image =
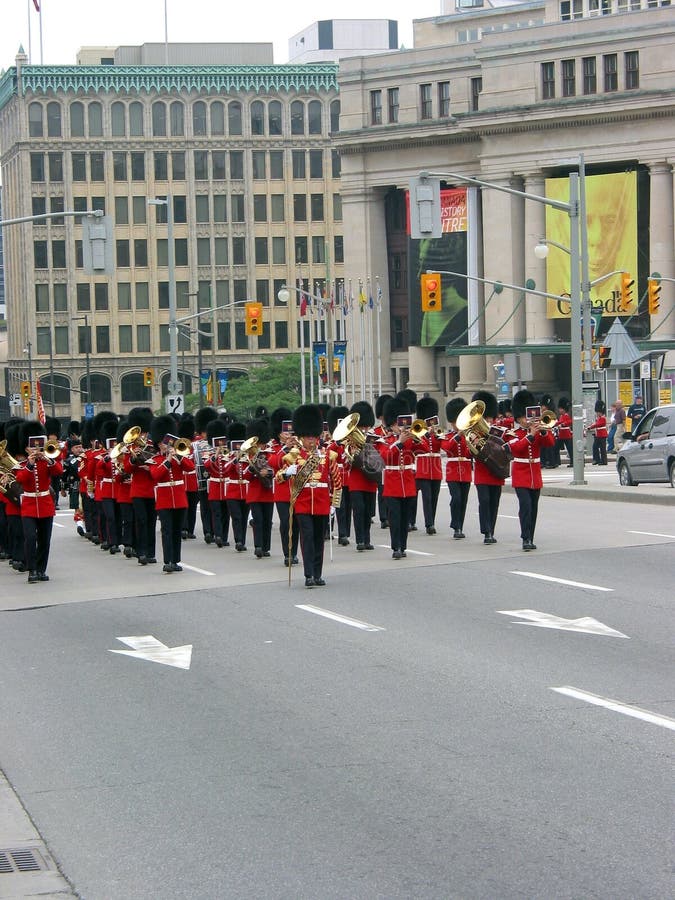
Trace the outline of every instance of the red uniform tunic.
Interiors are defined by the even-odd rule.
[[[140,464],[134,463],[131,453],[124,453],[124,470],[132,475],[130,495],[132,499],[137,497],[139,498],[154,499],[155,495],[155,483],[150,472],[150,466],[144,463]]]
[[[207,459],[204,463],[204,468],[208,475],[207,489],[208,501],[225,501],[227,497],[226,493],[228,476],[227,471],[229,467],[229,463],[226,454],[215,454]]]
[[[450,435],[441,441],[441,448],[446,454],[445,480],[457,482],[471,482],[472,476],[473,460],[464,436],[458,432]]]
[[[416,478],[419,480],[431,480],[442,481],[441,445],[441,440],[438,435],[434,433],[429,433],[420,443],[421,448],[415,458],[416,468]]]
[[[533,489],[541,489],[543,485],[540,458],[540,451],[542,447],[555,445],[555,438],[551,430],[530,435],[524,428],[518,428],[508,444],[512,454],[511,481],[514,488],[519,487]]]
[[[55,506],[50,486],[52,477],[63,474],[63,467],[60,461],[39,457],[33,462],[26,461],[18,468],[13,470],[17,480],[23,487],[20,504],[21,504],[21,517],[44,518],[55,516]]]
[[[272,487],[268,488],[264,486],[258,475],[251,466],[244,461],[244,476],[249,483],[247,498],[247,503],[250,505],[254,503],[273,503],[275,499]],[[269,461],[271,455],[265,447],[258,454],[256,464],[262,468],[263,462],[271,471],[272,467]]]
[[[347,461],[345,468],[346,483],[350,491],[370,493],[376,493],[378,488],[378,482],[370,479],[366,477],[361,469]],[[376,443],[374,432],[369,432],[366,436],[367,443]]]
[[[114,479],[113,464],[112,460],[107,452],[102,452],[96,457],[95,470],[95,499],[99,501],[113,498],[113,483]]]
[[[154,482],[155,494],[155,505],[157,510],[187,508],[187,496],[184,473],[194,469],[194,462],[188,457],[176,457],[169,458],[162,454],[158,454],[150,460],[150,475]]]
[[[594,432],[596,437],[601,438],[608,438],[608,433],[607,420],[605,416],[599,413],[596,417],[595,421],[588,426],[588,430]]]
[[[248,489],[249,483],[244,474],[244,470],[245,464],[238,460],[238,458],[235,458],[226,463],[225,474],[225,499],[229,500],[248,501]]]
[[[559,415],[558,422],[558,438],[563,441],[572,440],[573,436],[572,425],[572,419],[568,412],[563,412]]]
[[[388,438],[378,441],[376,448],[383,458],[385,465],[383,476],[383,497],[414,497],[417,491],[415,480],[415,457],[422,449],[424,444],[415,442],[412,438],[407,439],[403,447],[399,447],[396,436],[391,434]]]
[[[323,447],[317,450],[319,457],[319,462],[311,477],[299,493],[295,501],[294,508],[296,514],[319,515],[328,516],[330,512],[332,498],[338,493],[342,486],[337,465],[337,455]],[[298,461],[308,459],[310,455],[305,449],[301,449]],[[297,472],[301,472],[302,465],[299,465]]]

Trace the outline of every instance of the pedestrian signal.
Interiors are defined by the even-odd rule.
[[[150,388],[154,386],[154,369],[150,367],[144,369],[144,380],[143,382],[145,387],[150,387]]]
[[[262,304],[255,301],[250,301],[245,304],[245,335],[262,335],[263,331]]]
[[[421,289],[421,300],[422,310],[426,312],[435,311],[440,311],[442,307],[441,296],[441,278],[440,273],[426,273],[421,275],[420,281]]]
[[[611,348],[607,346],[600,346],[598,349],[598,363],[600,369],[605,369],[610,367],[611,363]]]
[[[648,278],[648,310],[650,315],[656,315],[659,309],[660,303],[661,284],[659,279],[655,278]]]
[[[31,396],[31,385],[30,381],[21,381],[21,396],[23,400],[30,400]]]
[[[619,311],[624,313],[628,312],[632,303],[632,293],[635,282],[630,273],[622,272],[621,275],[621,295],[619,305]]]

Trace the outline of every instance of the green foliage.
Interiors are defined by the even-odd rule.
[[[293,409],[301,403],[300,356],[289,354],[256,367],[252,368],[248,376],[242,376],[230,380],[222,400],[223,405],[229,413],[244,421],[253,417],[256,407],[263,405],[269,412],[280,406],[287,406]]]

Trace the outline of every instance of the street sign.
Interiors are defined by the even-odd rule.
[[[85,403],[85,419],[92,419],[94,416],[94,403]]]
[[[177,394],[182,394],[183,386],[181,380],[177,381],[169,381],[167,387],[170,395]]]
[[[181,394],[169,394],[166,398],[166,407],[167,413],[179,415],[182,415],[184,411],[184,396]]]

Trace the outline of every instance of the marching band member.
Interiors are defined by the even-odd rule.
[[[103,447],[96,458],[95,480],[96,486],[96,499],[99,504],[100,513],[99,518],[102,540],[101,549],[107,550],[112,554],[120,553],[117,522],[117,510],[114,495],[114,465],[109,452],[115,444],[118,424],[116,419],[103,422],[99,432],[99,439]]]
[[[329,438],[325,445],[331,450],[337,454],[337,464],[342,481],[341,502],[335,513],[338,531],[338,546],[348,546],[351,527],[351,507],[349,487],[346,480],[345,475],[344,446],[336,443]],[[327,413],[328,430],[331,436],[339,421],[349,416],[349,409],[345,406],[330,407]]]
[[[9,565],[16,571],[23,573],[26,569],[25,550],[20,500],[14,501],[8,495],[2,494],[7,519],[8,541]],[[24,420],[16,418],[5,424],[6,452],[20,464],[26,459],[21,433]],[[9,475],[2,477],[7,487],[11,479]],[[12,478],[16,478],[17,469],[13,469],[11,473]]]
[[[119,541],[124,547],[124,554],[127,559],[137,555],[134,544],[134,531],[133,508],[131,493],[131,484],[132,476],[124,470],[123,461],[121,454],[113,463],[113,495],[117,506],[119,525]],[[121,443],[124,435],[129,428],[128,419],[121,419],[118,425],[116,435],[117,444]]]
[[[149,434],[153,419],[152,410],[146,407],[135,407],[128,413],[128,428],[139,427],[141,432],[138,444],[132,446],[123,454],[124,470],[131,475],[131,497],[134,515],[135,536],[136,540],[135,546],[138,556],[138,563],[143,566],[156,563],[156,526],[157,516],[155,504],[155,488],[148,463],[155,452]]]
[[[257,444],[249,453],[248,462],[244,469],[244,477],[249,481],[247,501],[252,516],[255,553],[256,558],[270,558],[272,522],[274,507],[273,478],[274,473],[269,461],[270,452],[266,446],[270,436],[269,421],[265,418],[258,418],[247,424],[246,439],[257,438]]]
[[[298,557],[299,529],[297,517],[293,519],[289,551],[290,495],[290,482],[282,477],[276,477],[283,465],[283,457],[293,447],[297,447],[298,442],[292,430],[292,409],[284,407],[279,407],[270,414],[270,428],[272,435],[272,452],[270,456],[270,464],[275,472],[274,487],[274,499],[279,521],[279,532],[283,557],[285,566],[298,564]]]
[[[199,502],[199,474],[198,470],[201,465],[200,451],[195,445],[195,424],[192,415],[185,415],[178,424],[178,437],[190,441],[191,446],[190,457],[194,463],[195,469],[185,472],[188,506],[185,511],[182,528],[182,539],[196,540],[195,528],[197,509]]]
[[[526,408],[535,406],[536,401],[533,394],[525,389],[515,393],[512,401],[514,418],[518,426],[508,443],[512,454],[512,468],[511,481],[518,499],[522,546],[523,551],[535,550],[536,546],[533,541],[536,524],[540,492],[543,485],[541,468],[541,448],[554,446],[555,438],[552,429],[544,427],[541,422],[541,415],[528,421]]]
[[[450,527],[453,533],[453,539],[463,539],[465,535],[463,529],[472,476],[472,456],[463,435],[456,430],[456,420],[459,413],[467,404],[463,398],[456,398],[446,403],[446,417],[451,431],[441,442],[441,448],[446,454],[446,466],[445,477],[449,492],[450,502]]]
[[[375,404],[375,416],[379,423],[374,428],[374,434],[379,438],[384,438],[390,433],[383,419],[383,411],[385,403],[394,397],[388,394],[384,394],[377,397]],[[377,503],[381,529],[388,528],[388,520],[386,508],[386,501],[383,496],[383,481],[378,485],[377,494]]]
[[[413,517],[417,499],[415,480],[415,455],[423,450],[422,444],[414,441],[409,431],[409,427],[413,420],[406,402],[395,398],[386,402],[383,411],[383,419],[391,434],[376,445],[385,463],[383,479],[383,495],[386,500],[391,541],[392,558],[396,560],[406,557],[409,524]],[[409,425],[403,426],[401,417],[409,415]]]
[[[159,452],[150,460],[149,470],[155,486],[155,506],[160,522],[164,563],[163,572],[167,574],[182,572],[181,559],[181,536],[184,511],[187,507],[187,495],[185,483],[185,473],[194,469],[194,463],[188,453],[181,455],[176,451],[175,444],[178,439],[169,429],[176,427],[174,418],[170,416],[160,416],[153,420],[150,433],[153,442]]]
[[[209,451],[209,444],[205,434],[208,423],[219,417],[214,407],[203,407],[194,414],[195,436],[193,444],[193,458],[197,475],[200,518],[205,542],[209,544],[213,542],[213,526],[208,496],[207,476],[204,467],[205,458]]]
[[[408,406],[407,413],[414,415],[417,404],[417,393],[411,389],[407,388],[397,392],[396,398],[404,403]],[[408,531],[417,531],[416,521],[417,511],[417,494],[420,488],[415,480],[415,485],[416,497],[414,506],[410,506],[409,511],[412,517],[409,521],[408,526]]]
[[[357,551],[360,552],[373,550],[374,546],[371,541],[371,523],[375,514],[376,498],[378,490],[382,483],[381,476],[378,481],[372,480],[366,476],[359,466],[348,460],[346,467],[346,474],[350,495]],[[370,429],[374,428],[375,418],[372,406],[366,401],[357,401],[351,406],[350,413],[359,413],[359,422],[357,427],[368,441]],[[371,443],[377,440],[373,432],[370,436]]]
[[[570,413],[570,400],[566,397],[561,397],[558,402],[558,442],[566,449],[568,457],[568,462],[567,467],[573,467],[573,433],[572,429],[573,425]]]
[[[59,459],[49,458],[44,453],[47,439],[44,427],[38,422],[25,422],[21,429],[21,436],[26,455],[25,461],[15,472],[16,479],[23,487],[21,498],[21,518],[24,536],[25,557],[26,565],[29,571],[28,583],[48,581],[49,577],[46,573],[49,558],[50,544],[55,508],[51,484],[52,476],[63,474],[63,468]]]
[[[240,455],[238,448],[243,442],[246,430],[243,423],[233,422],[227,427],[227,435],[230,453],[225,456],[225,495],[237,552],[246,552],[246,535],[248,524],[248,514],[247,495],[249,482],[244,476],[244,470],[245,464]]]
[[[206,427],[206,437],[210,447],[210,452],[203,465],[208,477],[207,485],[208,499],[210,509],[213,534],[217,548],[229,547],[229,534],[230,514],[227,502],[227,465],[228,461],[226,457],[227,445],[227,425],[220,419],[216,418],[208,423]]]
[[[542,446],[541,451],[541,462],[542,468],[558,468],[560,465],[560,455],[556,440],[553,447],[547,446]],[[555,402],[553,398],[550,394],[546,393],[541,396],[540,403],[542,415],[548,413],[552,419],[556,419],[555,406]]]
[[[606,415],[606,407],[604,401],[598,400],[595,404],[594,410],[596,415],[594,422],[588,425],[587,430],[593,432],[594,438],[592,448],[592,465],[607,466],[607,445],[608,429]]]
[[[442,469],[440,448],[441,442],[437,432],[434,428],[430,428],[423,441],[423,449],[417,455],[415,459],[416,467],[416,487],[421,495],[426,534],[431,535],[436,535],[435,520],[442,476]],[[417,401],[416,410],[416,417],[424,420],[434,417],[438,418],[439,406],[437,400],[430,397],[423,397]]]
[[[480,530],[484,537],[484,544],[493,544],[497,542],[494,535],[504,479],[496,475],[480,460],[474,458],[473,478],[478,498]],[[483,416],[488,424],[493,424],[498,415],[498,406],[496,396],[488,391],[476,391],[472,397],[472,401],[479,400],[486,404]]]

